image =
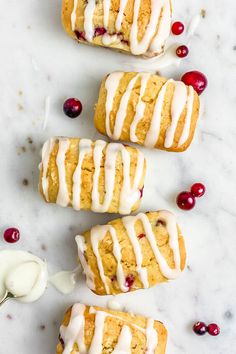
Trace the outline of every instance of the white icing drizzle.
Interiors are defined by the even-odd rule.
[[[173,214],[167,211],[160,211],[157,219],[165,221],[167,230],[169,237],[169,245],[172,250],[175,264],[174,270],[170,267],[158,247],[155,235],[152,229],[152,226],[146,214],[142,213],[135,216],[129,216],[122,219],[123,224],[126,229],[129,238],[132,245],[136,260],[136,270],[143,284],[144,288],[149,288],[148,273],[146,268],[142,267],[143,259],[141,246],[137,238],[135,227],[136,222],[139,220],[142,222],[146,238],[147,238],[152,249],[161,272],[167,279],[174,279],[178,277],[181,271],[180,266],[180,255],[178,239],[178,232],[175,218]],[[90,230],[90,238],[93,251],[96,257],[99,273],[107,294],[110,294],[109,284],[107,282],[107,278],[105,274],[101,257],[99,253],[99,244],[105,237],[108,232],[110,233],[113,243],[113,253],[117,262],[117,266],[116,275],[119,286],[122,292],[126,292],[129,290],[125,284],[125,277],[122,265],[122,256],[119,241],[116,235],[116,231],[114,227],[110,225],[98,225]],[[77,236],[76,241],[78,245],[79,253],[79,257],[85,272],[87,278],[91,279],[91,271],[84,257],[84,242],[83,236]],[[82,239],[83,239],[83,243],[82,246],[77,242]]]
[[[138,55],[146,53],[150,50],[155,53],[159,53],[162,51],[164,44],[170,33],[171,19],[171,11],[170,0],[158,0],[160,1],[152,0],[151,3],[151,16],[143,37],[139,42],[138,37],[138,22],[141,0],[135,0],[133,12],[134,12],[133,21],[130,32],[130,47],[132,54]],[[88,0],[88,2],[84,12],[84,23],[85,37],[87,41],[92,42],[94,35],[93,17],[96,5],[96,0]],[[120,2],[119,11],[116,19],[115,26],[116,32],[119,33],[121,29],[125,10],[128,0],[121,0]],[[104,28],[108,30],[111,1],[109,0],[103,0],[103,8]],[[71,15],[71,26],[73,31],[75,31],[77,3],[78,0],[74,0],[74,6]],[[109,45],[114,42],[114,38],[110,39],[108,38],[109,34],[104,34],[104,44]]]
[[[105,82],[105,87],[107,92],[106,103],[105,102],[106,108],[106,131],[108,136],[111,137],[112,137],[112,135],[110,127],[110,114],[112,110],[114,98],[116,93],[121,79],[123,75],[123,72],[115,72],[111,75],[108,75],[108,76]]]
[[[91,42],[93,39],[94,33],[93,16],[96,5],[96,0],[88,0],[87,3],[87,5],[84,12],[84,25],[85,37],[88,42]]]
[[[154,354],[158,344],[158,334],[154,327],[154,320],[150,318],[147,320],[146,335],[146,354]]]
[[[171,124],[168,128],[166,132],[165,140],[164,145],[165,148],[169,148],[173,145],[174,137],[175,133],[179,119],[183,111],[186,104],[187,96],[187,88],[185,84],[183,82],[179,81],[173,81],[174,87],[175,85],[174,93],[171,104]]]
[[[85,324],[84,313],[86,306],[82,304],[76,304],[72,307],[70,319],[68,326],[61,326],[60,330],[60,334],[64,342],[64,349],[62,354],[69,354],[71,353],[73,349],[74,343],[77,343],[79,347],[79,353],[84,354],[88,353],[87,352],[86,347],[84,341],[84,328]]]
[[[49,185],[47,174],[48,167],[50,156],[54,146],[55,140],[54,138],[50,138],[44,145],[42,151],[42,162],[39,167],[43,169],[42,177],[42,181],[41,179],[43,193],[45,197],[46,201],[49,201],[48,190],[48,183]]]
[[[119,336],[117,344],[113,352],[111,353],[116,354],[129,354],[131,353],[131,349],[132,335],[130,328],[126,325],[124,325],[121,330],[120,336]]]
[[[75,237],[75,240],[77,244],[78,256],[81,264],[86,275],[86,281],[87,285],[91,290],[95,290],[94,274],[93,273],[85,258],[84,253],[85,252],[87,247],[86,246],[85,240],[83,236],[78,235],[78,236]]]
[[[116,140],[118,140],[121,135],[122,130],[124,121],[126,116],[127,109],[128,103],[129,102],[132,91],[133,88],[139,76],[139,74],[136,74],[130,81],[121,99],[118,111],[117,112],[115,121],[113,134],[109,137]]]
[[[193,88],[189,89],[189,94],[186,86],[183,82],[170,79],[162,87],[159,92],[155,103],[150,125],[145,138],[143,145],[149,147],[154,147],[158,140],[160,132],[163,107],[167,88],[170,83],[174,85],[174,91],[171,103],[171,123],[166,132],[164,147],[169,149],[173,144],[176,130],[180,117],[186,105],[186,115],[183,128],[183,132],[181,138],[181,145],[187,140],[190,133],[191,122],[194,99],[194,93]],[[127,112],[128,105],[134,85],[139,77],[141,78],[141,82],[138,102],[135,108],[135,115],[130,126],[130,141],[137,142],[136,129],[138,124],[143,117],[145,109],[145,103],[141,100],[145,94],[146,87],[151,74],[146,73],[140,73],[135,75],[130,81],[120,101],[120,105],[116,114],[113,133],[111,132],[110,125],[110,114],[112,109],[114,98],[122,76],[122,72],[110,74],[106,81],[105,87],[107,91],[105,124],[106,126],[106,132],[109,137],[115,140],[119,140],[121,136],[123,127]]]
[[[192,86],[189,86],[189,93],[187,101],[187,113],[184,126],[183,131],[178,144],[179,147],[186,142],[189,136],[190,132],[191,124],[191,120],[193,111],[194,95],[194,90]]]
[[[67,138],[64,139],[60,138],[59,141],[58,154],[57,152],[56,162],[58,170],[59,188],[56,203],[64,207],[68,206],[69,200],[69,195],[66,180],[66,174],[65,163],[66,153],[69,148],[70,142]]]
[[[92,144],[91,140],[87,139],[81,139],[79,143],[79,151],[78,162],[77,166],[73,175],[73,198],[72,205],[75,210],[80,210],[80,202],[81,186],[81,182],[82,164],[84,159],[86,155],[92,151]]]
[[[162,112],[164,99],[166,92],[168,84],[174,80],[170,79],[163,85],[158,95],[157,99],[155,103],[153,114],[151,119],[151,123],[144,142],[144,146],[150,147],[154,147],[158,139],[160,131]]]
[[[115,354],[131,354],[132,334],[130,326],[142,332],[146,337],[146,354],[154,354],[158,344],[158,334],[154,327],[154,319],[147,319],[147,325],[145,330],[141,327],[129,322],[125,324],[127,321],[123,318],[101,310],[97,310],[93,307],[89,307],[89,313],[95,315],[94,331],[92,341],[89,349],[87,350],[84,342],[85,328],[85,320],[84,313],[87,306],[80,304],[76,304],[72,307],[71,314],[68,326],[61,326],[60,330],[60,334],[64,342],[64,347],[63,354],[69,354],[73,351],[74,344],[77,344],[79,348],[79,353],[84,354],[88,353],[91,354],[101,354],[103,349],[104,326],[105,322],[108,317],[117,319],[124,323],[122,326],[117,343],[112,353]]]
[[[113,143],[108,144],[101,140],[97,140],[94,145],[94,149],[92,149],[92,141],[87,139],[81,139],[79,143],[79,150],[77,166],[73,175],[72,198],[72,205],[75,210],[80,210],[81,180],[82,167],[83,161],[87,154],[91,152],[93,154],[94,166],[92,197],[92,203],[91,210],[98,212],[107,212],[112,201],[115,184],[117,155],[121,154],[123,165],[123,183],[120,194],[119,212],[122,214],[130,214],[132,207],[140,198],[140,194],[139,185],[142,178],[145,160],[143,154],[137,150],[137,161],[133,184],[131,186],[131,178],[130,173],[131,165],[130,152],[123,144]],[[70,201],[66,180],[65,157],[70,145],[70,138],[58,138],[59,147],[56,162],[58,170],[59,189],[56,203],[62,206],[67,206]],[[45,143],[43,150],[41,167],[43,167],[42,183],[43,193],[48,201],[48,185],[47,172],[50,155],[55,139]],[[105,192],[104,201],[100,204],[99,180],[101,169],[101,162],[105,153]],[[105,147],[106,151],[104,152]]]
[[[143,117],[145,109],[146,104],[142,100],[143,96],[144,96],[147,84],[150,77],[150,74],[146,73],[142,74],[141,75],[141,85],[140,89],[139,98],[138,102],[136,106],[136,110],[134,118],[130,126],[130,140],[133,142],[137,142],[138,140],[137,136],[136,135],[136,129],[138,124]]]
[[[78,0],[74,0],[73,10],[71,14],[71,25],[72,31],[75,31],[76,19],[77,16],[76,15],[77,8],[78,4]]]

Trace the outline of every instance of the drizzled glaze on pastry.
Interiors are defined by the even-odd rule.
[[[171,26],[171,7],[170,0],[151,0],[151,12],[149,21],[142,39],[138,41],[138,34],[139,30],[138,25],[140,9],[142,0],[134,0],[133,15],[133,21],[131,25],[129,41],[130,41],[130,50],[133,55],[141,55],[149,52],[160,53],[163,51],[164,44],[169,35]],[[85,37],[88,42],[92,42],[93,40],[95,30],[94,29],[93,17],[96,6],[96,0],[88,0],[84,12],[84,25]],[[120,0],[119,9],[115,22],[115,26],[116,34],[109,35],[108,33],[104,34],[102,39],[104,45],[109,45],[117,40],[117,34],[122,33],[122,23],[124,19],[125,10],[129,0]],[[104,29],[108,32],[108,27],[110,15],[111,0],[103,0],[103,22]],[[71,16],[71,26],[73,32],[76,28],[76,10],[78,6],[78,0],[74,0],[73,10]]]
[[[187,87],[183,82],[170,79],[164,84],[160,90],[155,103],[150,126],[147,132],[143,145],[149,147],[155,147],[159,137],[162,117],[162,113],[166,91],[169,84],[174,84],[174,91],[171,104],[171,125],[167,128],[164,144],[164,148],[169,148],[173,145],[176,129],[180,118],[185,107],[187,111],[181,136],[178,143],[178,148],[186,142],[189,137],[190,132],[194,98],[194,91],[191,86]],[[134,118],[130,126],[130,141],[137,142],[136,130],[137,126],[143,117],[146,106],[144,101],[142,100],[151,74],[145,73],[137,73],[130,81],[126,89],[121,98],[118,110],[116,114],[114,127],[112,133],[110,127],[110,114],[112,110],[114,100],[120,81],[125,73],[116,72],[109,75],[105,83],[105,87],[107,92],[106,105],[106,132],[109,137],[115,140],[119,140],[121,136],[124,122],[126,117],[128,105],[132,91],[138,79],[141,79],[139,99],[135,109],[136,110]]]
[[[112,201],[115,184],[116,170],[116,163],[118,154],[120,154],[123,162],[123,179],[119,202],[119,212],[122,214],[130,214],[132,207],[140,198],[140,194],[139,185],[142,178],[145,162],[144,157],[141,152],[137,150],[137,155],[136,168],[133,182],[131,186],[130,167],[131,169],[131,159],[130,152],[123,144],[113,143],[108,144],[102,140],[98,140],[94,143],[88,139],[79,139],[78,160],[76,168],[73,174],[72,183],[72,200],[70,201],[66,178],[66,155],[70,146],[70,138],[52,138],[44,144],[42,155],[42,162],[40,166],[42,169],[42,192],[48,202],[49,200],[49,185],[47,173],[48,172],[50,157],[55,143],[58,143],[58,150],[56,158],[56,164],[58,172],[59,188],[56,203],[64,207],[68,206],[70,202],[75,210],[80,210],[81,183],[82,169],[83,162],[87,154],[93,154],[94,168],[92,192],[91,198],[92,202],[91,210],[98,212],[107,212]],[[105,152],[105,162],[104,166],[105,178],[105,195],[102,204],[100,201],[99,184],[99,180],[101,169],[101,162],[103,158],[104,150]]]
[[[69,322],[67,326],[61,326],[60,331],[60,335],[64,344],[64,349],[62,354],[71,354],[75,344],[77,344],[80,353],[101,354],[103,349],[104,326],[107,318],[113,318],[121,322],[122,322],[121,330],[115,347],[112,353],[114,354],[118,354],[122,353],[131,354],[132,348],[131,346],[132,342],[132,327],[146,336],[146,347],[145,354],[154,354],[158,344],[158,333],[154,326],[154,320],[150,318],[146,322],[146,329],[134,324],[131,322],[120,316],[106,311],[102,309],[96,309],[93,307],[89,307],[89,313],[94,314],[95,316],[95,327],[91,343],[89,348],[86,348],[84,337],[85,337],[85,314],[86,306],[81,304],[75,304],[72,308]]]
[[[175,268],[173,269],[169,266],[165,258],[161,253],[157,244],[155,235],[152,229],[152,226],[146,214],[141,213],[136,216],[130,216],[122,218],[122,222],[125,228],[130,241],[132,245],[134,254],[136,259],[136,271],[145,289],[149,287],[148,273],[147,268],[142,266],[143,260],[142,250],[136,234],[135,225],[138,220],[141,221],[143,226],[145,235],[150,245],[157,263],[158,263],[160,271],[165,278],[170,279],[174,279],[178,277],[181,271],[180,264],[181,263],[176,220],[173,214],[167,211],[159,211],[158,220],[159,220],[164,222],[169,236],[169,245],[173,253]],[[128,292],[130,287],[126,286],[125,277],[122,265],[122,260],[121,249],[115,228],[111,225],[107,225],[98,225],[91,229],[90,234],[90,238],[93,252],[96,258],[98,268],[100,276],[107,294],[110,294],[108,279],[104,273],[103,265],[99,250],[99,244],[105,237],[108,232],[110,233],[113,244],[113,254],[117,263],[116,275],[118,284],[121,292]],[[85,270],[87,281],[89,288],[92,284],[92,290],[95,290],[95,285],[92,281],[94,278],[93,273],[84,256],[85,246],[84,236],[76,235],[76,240],[78,247],[78,254],[82,265],[86,264]]]

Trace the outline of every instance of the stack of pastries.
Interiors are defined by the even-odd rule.
[[[144,72],[115,72],[106,76],[102,81],[94,118],[95,125],[98,131],[114,141],[109,143],[102,140],[93,141],[85,138],[53,137],[43,145],[39,189],[46,203],[56,203],[63,207],[71,206],[76,210],[91,210],[98,213],[115,213],[126,215],[107,224],[94,226],[88,231],[76,236],[78,259],[84,271],[88,287],[97,295],[114,295],[147,288],[166,281],[177,278],[185,267],[186,254],[183,236],[174,216],[171,212],[164,210],[129,215],[139,208],[143,193],[146,168],[146,161],[142,152],[137,148],[128,146],[116,141],[132,142],[143,146],[181,153],[188,148],[193,138],[199,113],[199,97],[192,87],[181,82]],[[158,55],[163,52],[165,42],[170,32],[172,9],[170,0],[86,0],[63,0],[62,20],[66,31],[79,42],[111,48],[135,55],[150,57]],[[152,319],[77,303],[66,312],[60,331],[57,354],[89,353],[94,354],[165,354],[167,331],[163,324]]]

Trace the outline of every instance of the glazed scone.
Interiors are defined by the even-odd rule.
[[[86,277],[87,285],[92,291],[98,295],[113,295],[150,287],[170,279],[174,279],[178,277],[185,266],[186,256],[184,241],[180,230],[176,222],[174,215],[168,211],[153,212],[141,213],[135,216],[129,216],[114,220],[105,225],[98,225],[81,235],[76,236],[76,240],[78,248],[78,256]]]
[[[79,42],[93,45],[107,47],[131,54],[152,57],[158,55],[163,52],[165,43],[170,34],[172,10],[171,5],[171,0],[96,0],[63,0],[62,11],[62,22],[66,32],[73,38]]]
[[[147,147],[160,149],[169,151],[180,152],[186,150],[189,146],[193,138],[199,113],[200,102],[198,94],[194,90],[192,86],[187,86],[181,81],[168,80],[157,75],[147,73],[125,72],[115,72],[104,78],[100,90],[98,102],[96,106],[95,117],[95,124],[98,131],[114,140],[130,141]]]
[[[165,354],[167,337],[167,331],[165,327],[161,322],[148,318],[123,312],[119,312],[97,307],[87,306],[78,303],[72,306],[65,314],[62,325],[60,329],[59,341],[56,352],[58,354],[74,354],[78,353],[101,354],[108,354],[112,353],[117,354]]]
[[[90,210],[101,213],[105,212],[112,213],[128,214],[139,207],[143,191],[146,162],[142,153],[137,149],[117,143],[108,143],[101,140],[93,141],[86,139],[59,137],[55,137],[47,141],[44,145],[42,151],[42,161],[40,165],[40,178],[39,189],[46,202],[55,203],[64,207],[71,206],[76,210]]]

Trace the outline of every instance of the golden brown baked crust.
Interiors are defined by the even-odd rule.
[[[113,220],[105,226],[97,226],[86,232],[81,236],[77,236],[76,239],[78,245],[79,259],[84,269],[87,280],[87,284],[93,292],[99,295],[116,294],[124,292],[147,288],[168,280],[166,273],[168,274],[169,279],[174,279],[178,277],[185,266],[186,258],[184,239],[173,214],[167,211],[161,211],[157,212],[148,212],[145,214],[141,213],[136,216],[126,217]],[[172,270],[177,269],[176,274],[172,275],[164,269],[167,267],[160,267],[159,262],[155,256],[154,247],[151,246],[148,229],[148,224],[145,230],[144,224],[146,220],[150,223],[152,231],[154,235],[154,242],[167,264]],[[118,241],[121,254],[121,264],[123,275],[124,283],[128,282],[127,289],[121,287],[117,271],[118,265],[114,250],[114,240],[111,235],[111,230],[109,227],[113,228]],[[143,282],[142,276],[139,274],[136,254],[141,250],[142,260],[142,269],[147,272],[147,280]],[[103,269],[104,279],[102,279],[101,270],[98,265],[99,261],[92,244],[99,238],[98,250]],[[132,241],[131,233],[127,231],[130,226],[129,221],[134,222],[134,237],[138,242],[136,250]],[[171,231],[169,226],[174,224],[175,229]],[[176,249],[171,248],[171,244],[176,243]],[[179,265],[177,265],[178,261],[179,256]]]
[[[167,133],[168,129],[172,129],[171,125],[174,119],[172,114],[180,108],[175,103],[181,100],[178,97],[178,87],[174,86],[185,85],[170,79],[167,85],[163,100],[160,99],[161,88],[163,90],[167,79],[151,73],[148,79],[144,91],[144,96],[140,97],[141,81],[143,76],[148,74],[144,73],[138,74],[134,72],[127,72],[122,75],[117,88],[115,96],[113,100],[111,113],[107,113],[106,106],[108,95],[108,91],[106,87],[106,83],[109,76],[113,75],[113,83],[116,79],[117,73],[111,74],[102,81],[98,100],[95,113],[95,126],[100,133],[110,136],[113,140],[132,141],[138,144],[169,151],[177,152],[181,152],[187,149],[191,143],[193,138],[199,113],[200,105],[199,96],[190,86],[186,86],[187,90],[186,103],[178,119],[177,125],[174,129],[173,139],[169,145],[167,139]],[[117,118],[117,113],[120,107],[122,98],[127,91],[127,88],[133,78],[135,81],[128,102],[125,112],[126,113],[121,132],[118,138],[114,136],[114,128]],[[157,101],[161,111],[160,123],[156,125],[156,130],[155,139],[152,144],[147,137],[148,132],[153,121],[154,112],[154,108]],[[135,128],[135,138],[132,137],[131,130],[131,125],[134,124],[134,119],[139,99],[145,106],[144,112]],[[106,128],[106,120],[109,120],[111,135]],[[173,102],[174,92],[177,99]],[[181,141],[182,133],[186,137]],[[189,111],[189,119],[186,117]],[[192,96],[192,105],[191,102],[191,94]],[[189,107],[187,104],[189,99]],[[188,119],[190,124],[188,125]]]
[[[157,55],[163,52],[165,42],[170,32],[171,22],[172,8],[170,0],[164,0],[165,11],[163,6],[158,13],[159,6],[152,9],[152,4],[151,0],[141,0],[137,23],[137,38],[139,43],[143,39],[148,28],[150,28],[150,22],[152,11],[155,12],[156,22],[152,20],[153,24],[153,34],[147,42],[146,50],[142,50],[137,54],[131,45],[131,30],[134,19],[134,14],[135,0],[128,0],[125,7],[120,28],[118,28],[116,22],[118,14],[120,10],[120,0],[111,0],[110,3],[108,24],[106,29],[104,17],[104,4],[105,0],[100,0],[96,1],[92,22],[94,31],[93,38],[90,40],[86,38],[85,29],[85,12],[88,2],[84,0],[78,0],[76,10],[74,13],[75,17],[74,22],[72,21],[74,6],[74,0],[62,0],[62,21],[64,29],[69,35],[80,43],[88,44],[98,46],[103,46],[120,51],[125,53],[150,57]],[[160,45],[155,47],[153,43],[159,32],[161,26],[165,26],[165,31],[162,27],[162,34],[159,39],[160,41]],[[104,39],[103,34],[116,37],[111,37],[112,41]],[[161,5],[161,1],[157,0],[157,5]]]
[[[146,166],[146,162],[141,152],[134,148],[120,144],[110,144],[100,140],[94,142],[88,139],[70,138],[57,137],[51,139],[45,143],[42,154],[42,162],[40,165],[40,174],[39,191],[47,202],[52,203],[56,203],[62,206],[72,206],[76,209],[91,210],[99,212],[122,213],[121,206],[124,175],[124,162],[121,151],[125,152],[128,156],[130,160],[128,164],[130,169],[129,174],[131,186],[134,184],[134,180],[137,173],[137,163],[139,155],[143,160],[143,168],[140,174],[140,179],[138,182],[137,190],[131,193],[131,199],[136,194],[133,205],[130,205],[131,209],[128,213],[135,210],[139,207],[143,189]],[[107,153],[108,149],[115,147],[119,150],[117,155],[113,154],[111,160],[116,160],[114,172],[114,187],[110,202],[107,209],[102,210],[93,206],[94,199],[93,194],[94,187],[95,161],[99,159],[94,155],[94,150],[99,144],[105,147],[101,149],[101,158],[99,167],[100,169],[98,181],[98,202],[103,204],[108,188],[106,179],[106,174],[112,170],[110,164],[114,161],[109,161],[109,157]],[[75,179],[75,172],[78,165],[78,159],[82,150],[81,145],[84,141],[88,146],[89,151],[85,154],[81,167],[81,172],[80,195],[76,197],[79,198],[79,204],[73,200],[75,192],[80,188],[76,186],[76,191],[73,189],[78,181],[78,175]],[[59,176],[58,158],[59,156],[59,147],[63,148],[63,143],[67,144],[65,154],[62,163],[62,168],[65,169],[65,186],[66,191],[62,191],[60,201],[59,198],[59,186],[64,186]]]
[[[106,318],[104,326],[102,344],[102,351],[99,351],[100,354],[108,354],[112,353],[116,346],[124,324],[130,330],[132,337],[130,354],[145,354],[147,349],[147,338],[146,334],[148,319],[144,317],[127,313],[109,310],[99,307],[95,307],[86,306],[83,317],[85,321],[84,332],[84,342],[88,351],[94,337],[95,325],[95,318],[98,312],[101,312],[105,314]],[[158,343],[154,351],[155,354],[165,354],[167,335],[167,331],[164,325],[155,319],[152,324],[158,339]],[[60,333],[60,341],[57,346],[56,353],[58,354],[62,354],[66,344],[63,339],[63,328],[67,327],[71,318],[71,311],[76,312],[76,305],[81,308],[82,304],[76,304],[72,308],[68,309],[64,317]],[[79,347],[78,343],[74,342],[70,354],[74,354],[78,353]]]

